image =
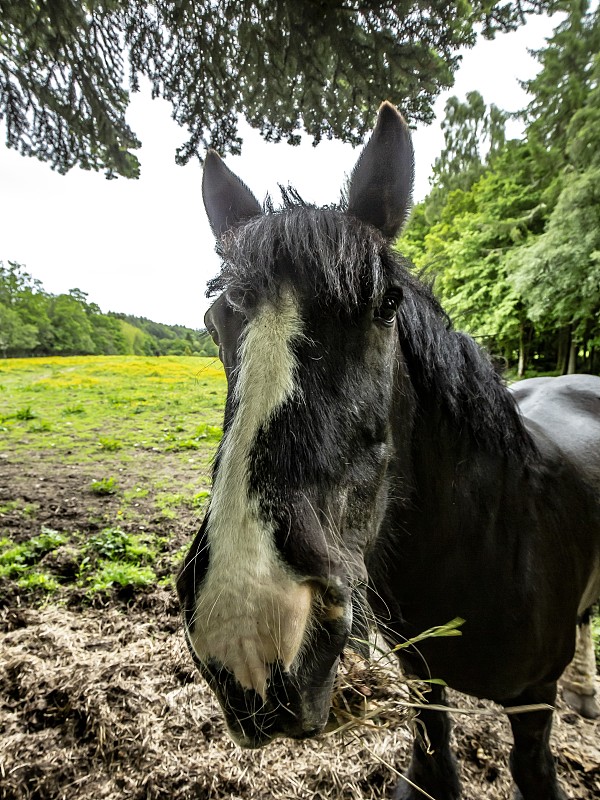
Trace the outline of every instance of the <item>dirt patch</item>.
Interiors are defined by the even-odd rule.
[[[98,464],[91,462],[65,465],[50,454],[32,453],[26,465],[6,459],[0,460],[0,506],[11,504],[10,508],[0,512],[0,521],[5,534],[17,543],[31,538],[33,529],[46,526],[68,532],[93,532],[109,522],[114,523],[123,504],[123,493],[140,484],[147,488],[150,475],[154,483],[162,481],[174,490],[195,480],[199,486],[210,484],[208,470],[184,469],[175,456],[164,453],[137,452],[135,461],[123,467],[116,457],[114,465]],[[168,521],[158,513],[154,500],[155,492],[138,497],[131,506],[135,517],[119,519],[119,525],[125,529],[143,526],[168,527],[188,538],[199,526],[199,512],[184,505],[177,508],[177,514],[173,521]],[[118,475],[118,492],[104,495],[95,494],[90,488],[93,480],[101,479],[106,474]]]
[[[301,743],[279,741],[261,751],[242,751],[228,739],[216,701],[191,666],[171,602],[160,592],[148,609],[73,611],[57,607],[4,611],[5,634],[0,645],[0,737],[0,797],[4,800],[90,800],[128,798],[139,800],[175,800],[237,798],[371,798],[387,796],[408,758],[410,739],[407,728],[384,722],[383,727],[358,730]],[[455,715],[454,733],[467,800],[506,800],[513,795],[506,763],[510,742],[509,728],[503,716]],[[600,794],[600,724],[584,721],[559,706],[553,740],[561,777],[572,798],[587,800]],[[458,707],[489,713],[493,707],[453,694],[451,699]]]

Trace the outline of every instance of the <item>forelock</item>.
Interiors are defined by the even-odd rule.
[[[220,274],[209,283],[209,295],[226,290],[263,297],[275,297],[283,283],[291,283],[296,289],[320,301],[333,304],[340,309],[349,312],[380,298],[389,284],[394,265],[384,239],[371,227],[335,208],[320,209],[303,203],[289,193],[283,196],[287,201],[284,208],[261,215],[225,235],[217,248],[223,262]]]

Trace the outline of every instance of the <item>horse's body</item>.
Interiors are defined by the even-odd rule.
[[[384,103],[374,134],[353,172],[346,210],[312,209],[287,196],[285,209],[265,215],[247,188],[212,153],[206,158],[204,200],[224,258],[223,272],[212,287],[223,292],[207,315],[207,326],[219,344],[229,383],[223,441],[217,457],[211,506],[177,581],[192,655],[220,698],[231,733],[241,745],[257,747],[282,734],[301,739],[319,732],[326,723],[338,658],[350,636],[364,636],[366,599],[386,640],[392,645],[459,616],[465,620],[460,637],[424,639],[417,648],[400,650],[404,670],[422,678],[441,678],[453,688],[511,706],[554,702],[557,680],[574,654],[576,621],[600,594],[600,377],[526,380],[509,393],[485,356],[469,338],[452,331],[436,300],[387,246],[405,218],[412,180],[412,150],[407,128],[395,110]],[[515,741],[510,766],[524,800],[558,800],[562,797],[548,745],[552,711],[539,710],[510,715]],[[459,784],[448,747],[448,716],[433,709],[420,712],[430,747],[416,741],[407,778],[438,800],[459,798]],[[423,796],[407,782],[400,782],[397,798]],[[433,684],[431,702],[443,702],[443,689]]]

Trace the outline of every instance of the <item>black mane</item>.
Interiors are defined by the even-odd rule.
[[[445,408],[454,424],[462,431],[470,433],[478,444],[494,451],[512,454],[524,459],[535,452],[535,445],[524,425],[513,396],[508,390],[500,372],[491,359],[487,351],[482,348],[467,334],[454,330],[450,319],[433,293],[431,285],[424,283],[415,276],[408,261],[396,255],[403,268],[405,279],[404,297],[398,315],[399,335],[413,384],[421,406]]]
[[[320,208],[304,203],[294,191],[282,189],[284,207],[275,211],[268,200],[265,214],[255,217],[239,228],[229,231],[218,244],[217,251],[223,260],[221,274],[208,283],[208,295],[226,290],[243,298],[246,294],[271,297],[277,296],[282,280],[286,278],[307,291],[315,300],[335,305],[339,310],[351,314],[358,307],[381,298],[392,277],[385,272],[382,256],[386,248],[384,239],[372,228],[345,214],[338,208]]]
[[[267,201],[266,213],[227,233],[217,247],[223,262],[221,273],[209,283],[208,295],[227,290],[231,302],[243,306],[248,298],[276,297],[283,281],[289,281],[317,302],[323,302],[350,316],[370,304],[375,306],[390,286],[401,286],[404,297],[398,313],[399,336],[413,384],[421,405],[433,404],[445,409],[457,429],[471,434],[479,444],[495,451],[511,452],[523,457],[533,451],[534,445],[525,429],[513,398],[487,353],[467,335],[453,329],[449,318],[434,295],[431,287],[416,276],[410,262],[391,250],[385,239],[373,228],[346,214],[339,208],[320,208],[304,203],[293,190],[282,190],[285,205],[276,211]]]

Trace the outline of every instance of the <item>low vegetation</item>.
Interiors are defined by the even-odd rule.
[[[8,359],[0,365],[0,459],[7,477],[0,487],[0,606],[14,602],[39,604],[51,596],[54,601],[72,604],[103,602],[112,597],[130,602],[139,593],[170,584],[187,544],[197,527],[210,496],[210,472],[215,450],[222,434],[221,422],[226,383],[220,362],[212,358],[174,357],[106,357]]]

